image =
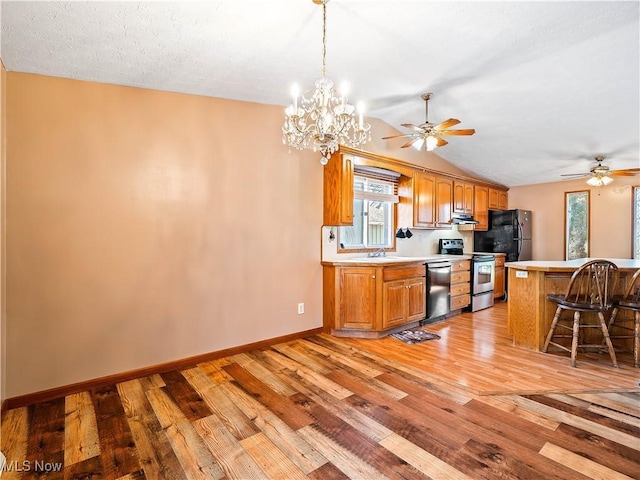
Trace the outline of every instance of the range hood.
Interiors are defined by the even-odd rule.
[[[470,214],[457,213],[453,213],[451,221],[452,225],[475,225],[479,223],[478,221],[474,220],[472,215]]]

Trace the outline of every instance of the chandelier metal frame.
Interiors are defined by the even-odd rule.
[[[347,102],[346,91],[342,91],[340,97],[335,94],[333,81],[326,77],[326,5],[329,0],[312,0],[317,4],[321,4],[323,9],[322,49],[322,78],[315,82],[315,90],[311,92],[307,91],[303,93],[298,102],[298,92],[294,90],[293,96],[295,101],[285,109],[285,120],[282,129],[282,139],[284,144],[297,149],[302,150],[313,144],[314,151],[321,151],[321,164],[326,165],[331,155],[338,150],[340,144],[356,148],[371,140],[370,130],[371,126],[363,120],[363,106],[359,105],[357,122],[355,116],[355,107]]]

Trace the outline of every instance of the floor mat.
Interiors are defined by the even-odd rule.
[[[408,344],[414,344],[423,342],[429,340],[442,338],[438,335],[424,330],[418,329],[414,329],[412,330],[404,330],[390,335]]]

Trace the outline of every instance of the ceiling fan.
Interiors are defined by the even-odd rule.
[[[608,166],[602,164],[606,158],[603,154],[593,157],[598,164],[591,168],[589,172],[572,174],[563,174],[562,176],[578,178],[583,177],[588,177],[587,184],[594,186],[600,186],[607,185],[613,181],[612,176],[631,176],[640,174],[640,168],[636,168],[616,170],[610,170]]]
[[[452,130],[449,128],[460,123],[459,119],[450,118],[436,125],[428,121],[428,101],[434,95],[431,93],[426,93],[420,96],[425,102],[425,122],[419,125],[409,124],[400,124],[404,127],[413,131],[410,133],[391,136],[382,138],[385,140],[404,137],[408,137],[409,141],[402,145],[401,148],[405,148],[412,146],[419,150],[426,144],[426,151],[431,151],[448,143],[442,136],[474,135],[475,129],[466,129]]]

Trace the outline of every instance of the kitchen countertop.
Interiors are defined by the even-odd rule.
[[[409,257],[395,256],[391,255],[382,257],[353,257],[342,260],[322,261],[321,264],[327,266],[347,266],[351,265],[364,266],[378,266],[401,265],[416,263],[427,263],[446,260],[457,261],[468,260],[472,258],[472,254],[454,255],[434,254],[436,255]]]
[[[509,262],[505,263],[505,267],[521,270],[549,272],[573,272],[585,263],[596,258],[585,258],[566,261],[531,261]],[[626,270],[633,270],[640,269],[640,260],[628,259],[605,258],[617,265],[619,269]]]

